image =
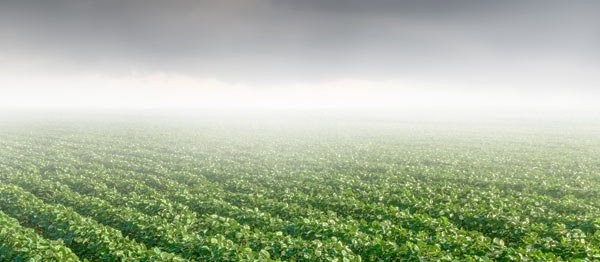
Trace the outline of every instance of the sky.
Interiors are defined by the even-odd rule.
[[[541,108],[595,108],[600,97],[600,1],[506,0],[502,1],[432,0],[395,1],[391,0],[170,0],[0,0],[0,106],[43,107],[266,107],[380,107]]]

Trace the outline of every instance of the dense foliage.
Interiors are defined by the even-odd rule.
[[[357,123],[341,122],[304,127],[266,122],[238,125],[216,122],[196,126],[172,123],[161,125],[145,122],[67,122],[3,124],[0,135],[0,261],[67,261],[177,261],[192,260],[235,261],[247,260],[346,261],[402,260],[452,261],[456,260],[477,261],[510,260],[533,261],[600,261],[600,134],[581,128],[544,127],[476,128],[471,125],[385,123]]]

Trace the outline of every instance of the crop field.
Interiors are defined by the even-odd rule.
[[[91,119],[63,118],[0,122],[0,261],[400,261],[600,261],[600,128],[584,123],[565,125],[561,123],[505,124],[501,122],[463,123],[367,120],[301,120],[294,121],[234,119],[195,121],[127,117],[120,119]]]

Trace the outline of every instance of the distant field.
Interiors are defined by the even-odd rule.
[[[500,260],[561,261],[600,261],[600,130],[584,122],[573,125],[558,122],[528,123],[495,121],[466,123],[402,121],[300,118],[296,120],[227,118],[202,121],[197,119],[139,118],[131,116],[117,119],[58,118],[0,122],[0,261],[35,259],[39,261],[196,261],[285,260],[308,261],[329,260],[336,261],[491,261]]]

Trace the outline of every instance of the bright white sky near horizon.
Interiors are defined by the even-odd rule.
[[[600,98],[600,1],[530,1],[413,0],[409,1],[375,0],[370,1],[348,0],[198,0],[1,0],[0,5],[0,107],[183,108],[206,107],[305,108],[452,108],[482,109],[511,108],[545,108],[597,110]]]

